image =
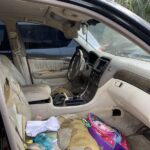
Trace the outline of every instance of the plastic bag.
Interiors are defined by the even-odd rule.
[[[129,150],[126,139],[125,138],[118,130],[111,127],[105,124],[102,120],[93,114],[91,113],[89,113],[87,119],[83,120],[84,123],[87,127],[90,133],[100,147],[103,147],[104,150]]]
[[[43,150],[54,150],[55,147],[57,143],[57,134],[55,133],[42,133],[38,134],[34,139],[33,137],[33,142],[39,145],[40,149]]]

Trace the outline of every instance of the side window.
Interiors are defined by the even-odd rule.
[[[5,25],[1,22],[0,23],[0,54],[6,55],[10,58],[12,58],[12,53],[9,42],[7,33]]]
[[[75,50],[78,45],[73,39],[69,39],[65,38],[64,34],[60,31],[51,27],[45,25],[29,23],[22,22],[18,22],[17,25],[21,35],[23,41],[25,46],[27,55],[35,56],[33,55],[40,56],[71,56],[74,54]]]

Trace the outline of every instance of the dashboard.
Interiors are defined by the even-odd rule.
[[[149,127],[150,127],[149,116],[149,112],[150,96],[149,98],[150,92],[150,63],[145,61],[123,57],[112,55],[108,53],[102,53],[98,54],[93,52],[87,52],[88,58],[85,65],[89,66],[90,73],[88,83],[88,85],[86,89],[82,95],[83,100],[86,100],[87,103],[93,99],[98,89],[99,88],[103,86],[107,81],[108,83],[108,91],[112,100],[115,104],[115,106],[121,107],[124,110],[130,113],[141,121]],[[98,96],[98,100],[103,100],[99,95]]]
[[[88,64],[92,66],[94,66],[95,63],[99,57],[98,55],[93,52],[89,52],[88,55]]]
[[[100,81],[103,74],[107,68],[109,64],[111,61],[112,60],[106,57],[99,57],[96,53],[92,52],[86,53],[84,51],[84,55],[86,62],[86,66],[84,71],[85,73],[83,74],[87,75],[88,81],[87,87],[83,95],[82,96],[83,99],[86,99],[86,101],[90,101],[92,99],[96,92],[98,88],[99,84]]]
[[[95,53],[92,51],[88,52],[90,53],[84,52],[82,53],[84,53],[84,57],[86,62],[85,72],[86,76],[88,71],[89,72],[88,77],[90,81],[91,79],[93,83],[94,82],[98,87],[98,85],[100,78],[104,72],[106,68],[107,68],[109,63],[110,63],[111,59],[106,57],[100,57]]]
[[[134,59],[112,55],[108,53],[92,52],[94,51],[86,52],[88,51],[84,52],[84,56],[86,57],[86,61],[85,74],[88,79],[88,85],[83,95],[84,95],[85,99],[91,100],[94,96],[98,88],[102,87],[104,84],[112,78],[119,79],[128,83],[140,89],[149,94],[150,94],[150,75],[149,77],[150,71],[150,63],[145,61],[142,61]]]
[[[96,86],[98,86],[100,79],[104,72],[108,66],[110,62],[110,60],[109,59],[104,57],[101,57],[97,59],[93,67],[91,72],[90,79],[91,79],[93,83],[95,83]]]

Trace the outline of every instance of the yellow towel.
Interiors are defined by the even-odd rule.
[[[66,119],[65,121],[64,119],[61,125],[61,128],[62,130],[66,128],[66,129],[68,128],[72,130],[70,138],[70,142],[67,143],[69,143],[66,149],[69,150],[99,150],[101,149],[97,144],[96,142],[89,133],[87,128],[85,127],[80,119]],[[68,137],[64,137],[62,138],[66,138]]]

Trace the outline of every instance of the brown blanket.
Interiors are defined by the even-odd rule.
[[[61,123],[62,121],[61,128],[58,133],[58,140],[59,145],[62,150],[99,150],[101,149],[97,144],[96,142],[89,133],[87,129],[83,124],[81,120],[82,119],[62,119],[61,117]]]

